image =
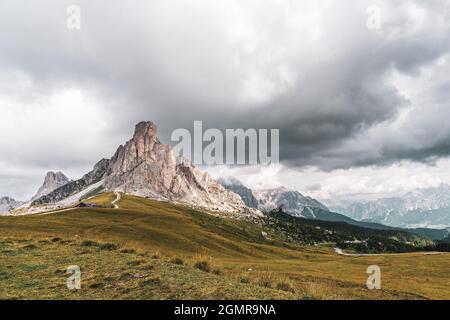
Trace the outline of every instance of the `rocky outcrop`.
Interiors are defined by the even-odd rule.
[[[259,212],[249,209],[238,195],[226,189],[217,181],[191,164],[184,160],[176,158],[170,145],[162,144],[157,136],[157,127],[151,122],[142,122],[137,124],[133,138],[124,145],[121,145],[111,159],[104,159],[97,163],[92,171],[79,180],[71,182],[32,202],[32,206],[61,202],[65,199],[76,196],[82,191],[95,184],[96,189],[100,188],[104,191],[116,191],[148,198],[170,201],[213,210],[234,213],[239,213],[243,215],[258,215]]]
[[[220,211],[236,212],[248,210],[239,196],[232,192],[227,190],[219,183],[205,172],[200,171],[194,166],[186,161],[177,161],[172,149],[169,145],[163,144],[158,139],[156,126],[151,122],[142,122],[137,124],[133,138],[124,145],[120,146],[110,162],[109,173],[103,184],[106,190],[123,192],[150,198],[172,201]]]
[[[91,185],[101,181],[107,175],[107,171],[109,167],[110,161],[106,159],[103,159],[94,166],[93,170],[78,180],[72,181],[60,187],[46,195],[37,199],[33,201],[31,205],[35,206],[44,204],[55,203],[59,202],[82,191]]]
[[[45,177],[44,181],[42,185],[38,190],[36,194],[32,199],[32,201],[36,200],[42,197],[63,186],[69,182],[69,180],[63,173],[59,172],[48,172]]]
[[[0,212],[8,212],[22,205],[23,203],[19,201],[14,200],[13,198],[7,197],[4,197],[0,198]]]
[[[218,180],[226,189],[231,191],[239,195],[245,204],[250,208],[258,209],[258,200],[255,198],[251,189],[247,187],[240,181],[234,178],[222,178]]]
[[[402,196],[390,198],[383,198],[363,203],[351,203],[347,205],[337,206],[333,209],[337,212],[344,214],[354,219],[375,222],[397,227],[416,228],[445,228],[450,226],[450,185],[443,184],[433,188],[417,189]]]
[[[279,188],[266,190],[254,190],[253,193],[258,201],[258,208],[263,211],[268,212],[280,208],[291,215],[300,217],[311,218],[315,218],[313,209],[319,209],[325,211],[329,211],[327,207],[318,201],[310,197],[305,196],[298,192],[283,187]]]

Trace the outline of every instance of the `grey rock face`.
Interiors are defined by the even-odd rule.
[[[239,180],[233,178],[231,179],[219,179],[220,183],[226,188],[241,196],[242,200],[250,207],[255,208],[267,213],[279,212],[298,217],[315,220],[338,222],[343,222],[360,226],[368,226],[368,225],[351,219],[346,216],[332,212],[323,204],[312,198],[304,196],[301,193],[283,188],[255,191],[244,186]]]
[[[101,183],[102,191],[116,191],[154,199],[165,200],[218,211],[237,213],[242,217],[259,215],[258,211],[248,208],[238,195],[224,188],[221,184],[206,173],[199,170],[186,161],[177,161],[171,146],[161,143],[157,136],[157,127],[151,122],[142,122],[137,124],[133,138],[124,145],[121,145],[111,159],[104,159],[95,165],[94,169],[81,179],[67,183],[46,195],[34,201],[32,205],[55,203],[76,195],[95,183]]]
[[[442,228],[450,226],[450,186],[443,184],[435,188],[419,189],[408,193],[400,197],[379,199],[374,201],[363,203],[353,203],[344,207],[336,208],[336,211],[347,215],[353,219],[371,221],[382,223],[387,225],[405,227],[415,228],[419,227]]]
[[[22,202],[14,200],[13,198],[7,197],[3,197],[1,198],[0,199],[0,212],[8,212],[8,211],[16,208],[23,204]]]
[[[232,178],[230,179],[219,179],[219,181],[226,189],[231,191],[239,195],[245,204],[250,208],[258,209],[258,201],[254,196],[252,190],[247,187],[241,182],[236,179]]]
[[[103,159],[95,165],[93,170],[78,180],[69,182],[66,184],[56,189],[48,194],[33,201],[31,205],[34,206],[44,204],[55,203],[80,192],[89,186],[102,180],[106,176],[110,161],[106,159]]]
[[[39,189],[36,194],[32,199],[33,200],[39,199],[40,198],[48,194],[62,186],[63,186],[69,182],[69,180],[63,173],[59,172],[48,172],[45,177],[44,181],[42,185]]]
[[[252,192],[258,201],[258,208],[263,211],[268,212],[280,208],[285,212],[291,215],[301,217],[310,218],[314,215],[311,209],[315,208],[326,211],[329,211],[327,207],[318,201],[312,198],[304,196],[298,192],[281,187],[281,188],[266,190],[257,190]]]
[[[142,122],[137,124],[133,138],[124,145],[120,146],[111,160],[108,170],[108,174],[103,185],[106,190],[122,192],[150,198],[172,201],[215,210],[237,212],[248,209],[238,195],[227,190],[215,180],[206,173],[200,171],[191,164],[184,161],[178,163],[171,147],[160,142],[157,136],[157,127],[151,122]]]

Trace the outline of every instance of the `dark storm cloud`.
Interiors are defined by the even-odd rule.
[[[108,157],[107,151],[131,133],[135,123],[142,120],[151,120],[158,124],[163,139],[167,142],[172,130],[179,127],[192,128],[194,120],[203,120],[206,127],[225,128],[280,128],[281,159],[285,164],[296,167],[315,166],[325,170],[388,163],[403,159],[422,161],[449,155],[448,140],[450,132],[441,129],[448,114],[448,77],[443,75],[436,82],[436,87],[427,86],[427,107],[442,113],[437,117],[428,117],[424,106],[416,106],[418,115],[410,117],[410,124],[394,128],[389,127],[411,103],[389,79],[394,71],[420,80],[422,70],[447,54],[450,46],[448,1],[375,1],[381,7],[381,30],[368,30],[366,9],[373,1],[328,2],[324,1],[251,1],[244,3],[240,1],[155,1],[145,2],[131,0],[113,4],[109,1],[29,1],[26,6],[18,5],[17,1],[2,1],[0,8],[0,68],[3,74],[20,73],[30,78],[29,90],[22,90],[0,75],[0,94],[27,102],[34,102],[61,90],[76,87],[98,103],[92,110],[107,118],[101,132],[102,148],[77,150],[76,125],[72,135],[65,137],[71,146],[56,154],[54,146],[44,144],[34,151],[34,161],[30,151],[21,161],[34,166],[49,167],[58,162],[60,166],[88,166],[101,154]],[[66,29],[66,9],[71,3],[81,7],[81,30]],[[13,161],[12,157],[5,157],[4,161]]]

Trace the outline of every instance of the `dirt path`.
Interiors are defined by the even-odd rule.
[[[349,257],[363,257],[390,256],[399,256],[403,255],[408,254],[408,253],[395,253],[375,254],[355,254],[345,253],[342,249],[338,248],[334,248],[336,254]],[[448,254],[445,252],[408,252],[411,253],[415,254],[430,255],[437,255]]]
[[[37,215],[47,215],[57,213],[65,212],[73,210],[78,208],[72,207],[70,208],[66,208],[54,210],[52,210],[40,213],[34,213]],[[115,192],[115,194],[116,198],[110,203],[114,206],[114,209],[119,209],[119,207],[117,204],[121,199],[121,195],[119,192]],[[93,198],[92,196],[91,198]]]
[[[115,209],[119,209],[119,206],[117,204],[121,199],[121,194],[119,192],[115,192],[116,199],[114,201],[113,200],[111,204],[113,205]]]
[[[34,214],[39,216],[46,215],[57,213],[65,212],[70,211],[78,208],[71,208],[61,209],[49,211],[41,213],[36,214]]]

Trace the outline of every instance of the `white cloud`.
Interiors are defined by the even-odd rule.
[[[11,97],[0,95],[0,143],[2,154],[0,161],[0,189],[3,194],[11,194],[21,199],[27,199],[35,192],[46,172],[52,170],[61,170],[73,178],[79,178],[89,167],[93,166],[93,160],[111,156],[123,135],[117,135],[108,138],[106,129],[109,116],[99,106],[100,102],[93,100],[83,91],[73,88],[57,90],[49,96],[42,96],[32,102]],[[28,82],[21,79],[17,86],[31,87]]]
[[[282,166],[266,169],[249,168],[213,169],[230,174],[242,174],[243,180],[257,187],[287,185],[322,198],[357,194],[389,194],[413,185],[436,183],[447,178],[443,173],[446,159],[434,167],[407,161],[427,162],[446,158],[450,153],[448,142],[450,135],[446,120],[449,116],[450,0],[413,1],[357,0],[344,2],[325,0],[251,0],[195,1],[159,0],[148,2],[133,0],[119,2],[79,0],[82,22],[80,31],[66,29],[67,7],[71,2],[45,0],[29,3],[26,9],[11,0],[3,0],[0,15],[0,142],[2,168],[0,172],[0,195],[8,193],[20,198],[31,194],[46,170],[61,169],[73,178],[88,170],[99,158],[111,155],[130,135],[136,122],[147,119],[156,122],[165,142],[173,129],[192,126],[193,120],[203,120],[210,128],[280,128]],[[372,4],[380,5],[382,18],[381,30],[367,30],[367,7]],[[405,172],[423,170],[417,183],[409,183]],[[11,175],[23,177],[20,183],[10,180]]]
[[[215,177],[237,177],[248,186],[255,189],[265,189],[283,186],[299,191],[304,194],[332,204],[345,200],[369,200],[400,195],[419,188],[437,187],[442,183],[450,183],[450,159],[444,159],[438,161],[433,165],[403,161],[388,166],[378,167],[364,167],[348,169],[340,169],[327,172],[321,171],[314,168],[294,169],[282,166],[263,167],[259,166],[247,167],[234,167],[228,168],[224,167],[208,168],[209,172]]]

